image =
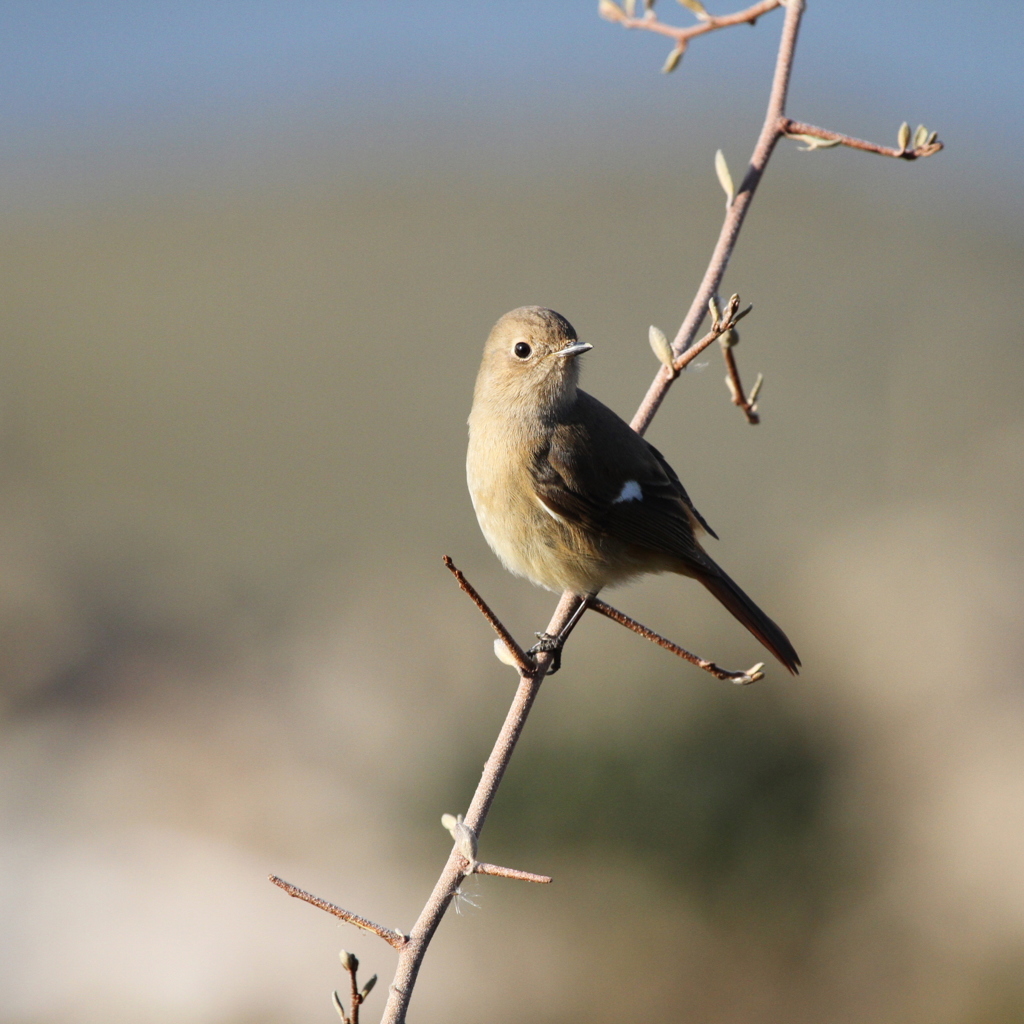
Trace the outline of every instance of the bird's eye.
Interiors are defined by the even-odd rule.
[[[521,359],[525,359],[529,357],[532,351],[531,346],[525,342],[518,342],[514,347],[514,354]]]

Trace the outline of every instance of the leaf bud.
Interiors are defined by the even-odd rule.
[[[679,2],[690,10],[701,20],[710,20],[710,16],[700,0],[679,0]]]
[[[675,70],[678,66],[682,58],[684,52],[683,48],[677,47],[670,52],[661,69],[661,73],[668,74]]]
[[[735,189],[731,175],[725,158],[721,149],[716,151],[715,160],[715,169],[720,184],[727,197],[727,206],[731,205],[735,195]]]
[[[337,991],[333,991],[333,995],[332,1002],[339,1016],[344,1023],[344,1024],[348,1024],[348,1018],[345,1012],[343,1003]]]
[[[669,369],[673,369],[673,355],[671,347],[665,334],[658,327],[651,325],[649,329],[649,340],[651,348],[658,359]]]
[[[477,849],[477,837],[474,831],[459,818],[453,831],[456,846],[460,853],[471,865],[475,865]]]
[[[613,0],[599,0],[598,9],[599,16],[609,21],[616,22],[623,20],[627,17],[626,12]]]
[[[518,666],[512,653],[500,638],[494,639],[494,652],[499,661],[508,666],[513,667],[518,669]]]

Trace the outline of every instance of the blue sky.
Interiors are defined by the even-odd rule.
[[[744,26],[695,43],[676,75],[658,75],[666,41],[643,33],[628,33],[597,18],[592,0],[464,0],[372,0],[250,0],[246,3],[146,0],[129,2],[9,0],[0,9],[0,181],[34,180],[69,160],[86,177],[128,167],[143,176],[175,150],[177,161],[260,152],[259,139],[315,139],[327,133],[356,146],[361,138],[415,146],[439,131],[457,146],[501,146],[503,137],[573,133],[576,142],[595,143],[621,130],[666,132],[728,120],[730,128],[746,131],[758,124],[781,14],[766,16],[754,31]],[[1024,179],[1024,6],[1018,2],[921,0],[810,0],[799,52],[791,112],[797,117],[887,141],[903,118],[936,127],[950,144],[949,170],[968,181],[972,172],[1015,183]],[[660,0],[661,16],[686,24],[689,14],[671,0]],[[733,7],[713,2],[710,9],[723,12]]]

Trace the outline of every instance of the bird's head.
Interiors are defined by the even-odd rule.
[[[476,385],[476,401],[499,402],[508,411],[522,411],[553,415],[575,400],[579,371],[576,357],[593,347],[588,343],[579,341],[572,325],[561,315],[549,309],[533,306],[515,309],[499,319],[488,337]]]

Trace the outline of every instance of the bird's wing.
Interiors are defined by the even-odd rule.
[[[713,530],[693,504],[686,491],[675,472],[661,453],[652,445],[645,441],[650,450],[658,460],[664,473],[674,485],[679,495],[687,507],[707,533],[716,539],[719,539],[717,533]]]
[[[696,539],[696,530],[702,527],[711,532],[690,501],[683,486],[662,456],[613,412],[581,391],[575,409],[552,428],[546,447],[539,449],[532,464],[533,482],[538,498],[549,510],[568,521],[619,540],[703,564],[706,558]]]

